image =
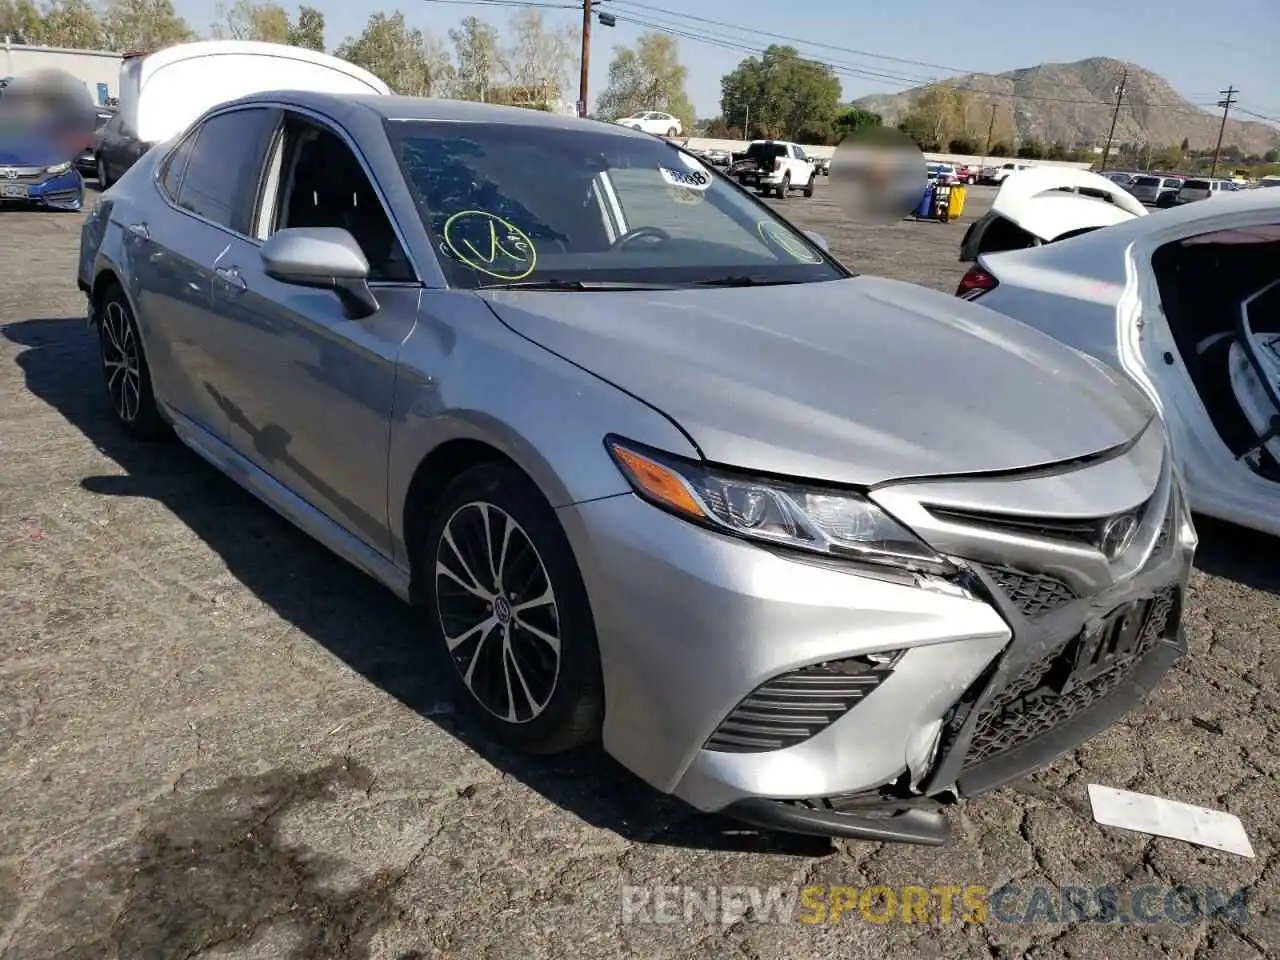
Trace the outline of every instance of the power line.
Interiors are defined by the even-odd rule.
[[[1054,97],[986,89],[935,78],[921,78],[875,71],[838,61],[798,55],[779,55],[779,59],[809,63],[830,68],[838,75],[878,82],[888,82],[915,87],[942,83],[959,92],[968,92],[995,99],[1006,99],[1100,107],[1106,105],[1105,101]],[[618,20],[729,50],[758,54],[763,53],[758,45],[741,38],[730,37],[679,25],[640,18],[629,14],[618,14]],[[1189,115],[1204,116],[1203,111],[1188,108],[1186,104],[1141,104],[1146,109],[1156,109]],[[707,20],[686,15],[676,14],[687,19]],[[746,32],[748,28],[723,25]],[[978,74],[998,79],[995,74]],[[634,0],[618,0],[622,3],[632,3]],[[795,42],[811,43],[797,39]],[[816,47],[823,44],[810,43]]]

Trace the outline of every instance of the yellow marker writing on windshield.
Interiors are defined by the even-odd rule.
[[[520,280],[532,273],[537,264],[537,250],[529,236],[507,220],[483,210],[466,210],[454,214],[448,218],[442,231],[445,244],[451,254],[468,267],[498,279],[510,281]]]
[[[763,241],[775,245],[798,261],[809,264],[817,264],[822,262],[822,258],[812,251],[808,249],[797,239],[793,237],[776,224],[766,221],[758,221],[757,230]]]

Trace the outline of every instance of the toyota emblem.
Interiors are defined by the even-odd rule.
[[[1130,545],[1139,525],[1137,514],[1129,513],[1111,518],[1106,524],[1103,529],[1099,545],[1102,551],[1109,560],[1115,560],[1125,552]]]

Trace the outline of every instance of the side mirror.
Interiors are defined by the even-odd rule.
[[[821,234],[815,231],[805,231],[805,235],[825,252],[830,252],[828,243],[825,237]]]
[[[282,283],[311,288],[333,290],[342,302],[348,316],[356,320],[370,316],[380,308],[368,284],[369,264],[358,244],[347,230],[339,228],[304,227],[282,229],[273,234],[261,247],[260,254],[266,275]]]

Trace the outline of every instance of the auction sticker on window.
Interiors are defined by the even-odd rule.
[[[665,167],[658,167],[659,171],[665,182],[671,186],[701,191],[709,188],[712,182],[712,175],[703,170],[677,170]]]
[[[778,247],[799,262],[809,264],[817,264],[822,262],[821,256],[805,247],[798,239],[792,236],[783,228],[777,224],[766,221],[760,221],[757,225],[757,231],[766,244]]]
[[[537,252],[534,243],[526,233],[510,222],[492,213],[481,210],[466,210],[454,214],[446,221],[442,233],[446,251],[468,267],[492,277],[506,281],[518,281],[530,275],[537,265]]]

